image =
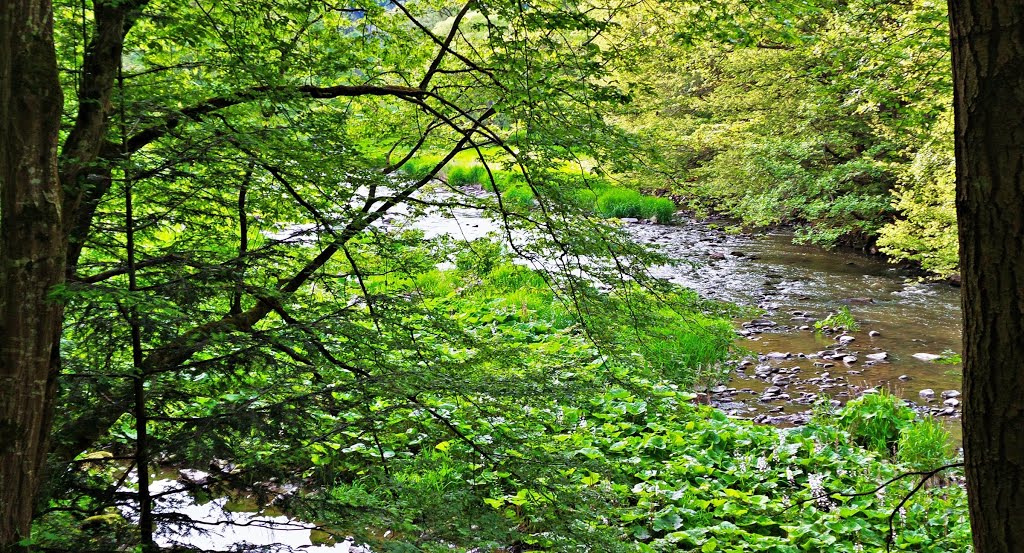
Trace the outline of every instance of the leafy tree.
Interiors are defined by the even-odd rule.
[[[882,3],[869,1],[752,7],[736,3],[732,33],[713,41],[686,31],[702,14],[666,15],[656,42],[656,54],[643,58],[632,75],[638,90],[647,90],[645,100],[626,107],[623,123],[645,135],[662,159],[655,172],[638,176],[650,185],[652,177],[700,210],[725,212],[749,226],[797,224],[799,238],[828,246],[841,243],[870,247],[879,231],[896,217],[896,206],[908,221],[896,232],[889,253],[908,257],[932,251],[921,242],[918,229],[928,226],[935,189],[949,189],[929,174],[910,168],[922,150],[939,151],[950,143],[948,134],[935,126],[946,110],[951,90],[945,64],[948,55],[944,10],[932,2]],[[899,191],[902,203],[893,207],[892,193]],[[729,33],[730,25],[721,25],[719,33]],[[758,26],[757,20],[782,22]]]
[[[599,314],[607,309],[640,312],[628,298],[610,306],[591,284],[635,269],[630,258],[639,250],[600,231],[565,201],[586,179],[547,178],[555,171],[617,156],[623,140],[599,118],[596,107],[626,97],[604,77],[628,46],[612,23],[624,4],[355,2],[342,5],[309,0],[185,4],[159,0],[5,3],[3,10],[3,205],[0,256],[3,260],[3,354],[0,548],[11,549],[28,536],[33,509],[47,510],[50,498],[63,498],[58,510],[93,514],[120,500],[116,485],[96,483],[74,459],[101,445],[112,460],[133,463],[138,470],[143,548],[151,549],[155,516],[148,511],[147,469],[157,456],[168,462],[199,463],[230,453],[245,467],[239,486],[278,476],[337,478],[324,464],[325,452],[340,451],[370,435],[370,451],[350,450],[337,466],[360,467],[377,458],[385,466],[396,446],[380,436],[397,436],[420,425],[483,449],[440,397],[515,398],[542,381],[552,363],[537,363],[528,348],[509,348],[471,323],[452,319],[449,306],[412,286],[414,275],[430,270],[440,253],[420,249],[421,236],[381,231],[389,212],[432,208],[438,201],[420,192],[458,156],[477,158],[488,170],[513,165],[539,204],[533,212],[502,210],[502,191],[480,197],[451,190],[445,203],[496,210],[508,242],[527,260],[559,254],[546,282],[557,290],[592,341],[617,338]],[[564,360],[566,369],[595,358],[590,349]],[[527,228],[540,229],[526,243],[514,237]],[[564,395],[585,384],[562,378]],[[614,265],[581,262],[612,254]],[[503,364],[511,378],[490,378]]]

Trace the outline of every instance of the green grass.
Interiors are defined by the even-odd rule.
[[[447,180],[450,186],[480,185],[489,180],[486,167],[479,165],[470,165],[468,166],[451,166],[447,171]]]
[[[603,192],[596,198],[595,210],[598,215],[609,218],[628,218],[649,219],[653,217],[658,223],[666,223],[670,222],[675,210],[675,205],[671,200],[643,195],[632,189],[613,188]]]
[[[901,429],[897,444],[897,460],[917,470],[930,470],[948,463],[953,456],[951,436],[942,423],[933,418],[926,418],[913,424],[906,425]]]

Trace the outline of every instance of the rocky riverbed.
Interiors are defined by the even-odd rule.
[[[960,349],[959,289],[944,283],[927,283],[877,257],[849,251],[827,251],[815,246],[793,244],[792,233],[777,232],[758,235],[725,233],[714,223],[685,220],[674,226],[628,223],[629,232],[639,241],[651,244],[684,264],[653,268],[658,276],[697,290],[704,296],[761,308],[760,317],[736,322],[741,346],[751,352],[736,365],[730,381],[704,391],[701,398],[733,415],[773,424],[801,424],[810,416],[810,407],[821,398],[840,403],[859,395],[883,389],[909,400],[922,412],[955,419],[960,414],[960,365],[954,353]],[[816,323],[843,309],[847,309],[861,328],[856,333],[816,327]]]

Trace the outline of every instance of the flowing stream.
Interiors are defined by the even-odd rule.
[[[654,268],[655,275],[699,291],[703,296],[763,308],[764,316],[739,326],[738,332],[747,337],[739,344],[755,353],[728,384],[737,391],[712,400],[735,414],[766,412],[789,413],[806,410],[812,394],[824,392],[843,400],[869,389],[883,388],[941,416],[957,416],[961,364],[920,359],[960,351],[961,330],[959,289],[944,283],[923,283],[878,258],[847,251],[827,251],[818,247],[793,244],[791,233],[777,232],[758,235],[729,235],[692,220],[677,226],[632,224],[629,231],[640,241],[653,244],[673,258],[689,261],[690,265]],[[843,348],[835,336],[815,331],[813,323],[846,306],[860,326]],[[764,390],[777,385],[781,368],[782,392],[790,397],[771,400]],[[833,359],[820,357],[822,351]]]

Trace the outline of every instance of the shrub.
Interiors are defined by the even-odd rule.
[[[463,186],[475,184],[481,184],[489,180],[486,168],[480,165],[473,165],[466,167],[458,166],[450,168],[447,172],[447,180],[450,185],[455,186]]]
[[[914,411],[901,399],[885,392],[867,394],[849,402],[840,414],[839,423],[850,435],[854,442],[861,446],[890,455],[894,454],[903,428],[916,417]]]
[[[645,196],[642,200],[641,209],[643,218],[649,219],[653,216],[658,223],[665,224],[671,222],[673,216],[675,212],[675,204],[670,199],[658,197]]]
[[[531,208],[534,204],[534,196],[532,191],[527,185],[516,185],[504,191],[502,198],[504,205],[511,208]]]
[[[815,327],[816,331],[821,332],[825,327],[836,329],[842,328],[847,331],[857,331],[860,327],[847,306],[841,306],[838,312],[830,314],[827,318],[815,322]]]
[[[420,158],[415,158],[408,161],[400,167],[400,172],[409,177],[415,180],[421,179],[429,174],[437,164],[437,160]]]
[[[595,205],[595,210],[599,216],[610,218],[638,218],[642,217],[642,196],[637,192],[633,190],[623,189],[611,189],[598,196]]]
[[[927,418],[905,426],[901,431],[897,445],[897,459],[917,470],[927,470],[935,468],[947,463],[952,456],[951,436],[942,423],[932,418]]]
[[[469,243],[464,250],[457,253],[455,263],[457,268],[461,271],[474,274],[478,276],[484,276],[501,263],[505,254],[501,243],[487,238],[480,238]]]

